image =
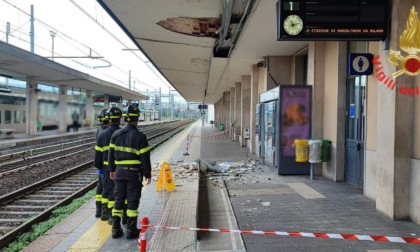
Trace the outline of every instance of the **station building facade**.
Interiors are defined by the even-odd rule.
[[[267,56],[264,61],[254,65],[249,70],[249,75],[242,76],[242,80],[229,89],[215,105],[215,121],[233,126],[232,134],[238,136],[240,144],[255,154],[255,127],[256,113],[255,109],[260,94],[279,85],[312,85],[312,139],[328,139],[332,141],[330,161],[315,166],[316,174],[337,182],[345,182],[360,188],[365,196],[375,201],[377,210],[395,220],[412,220],[420,225],[420,124],[420,65],[419,61],[420,45],[420,24],[415,20],[408,21],[413,7],[420,12],[420,1],[392,0],[392,19],[388,41],[314,41],[291,56]],[[348,61],[349,53],[373,53],[373,74],[366,76],[349,76],[348,71]],[[411,21],[412,25],[409,29],[413,39],[406,48],[400,44],[402,35]],[[244,140],[241,133],[245,128],[250,128],[250,140]]]

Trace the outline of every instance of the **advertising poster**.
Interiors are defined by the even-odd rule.
[[[281,145],[281,156],[295,156],[295,149],[293,145],[295,139],[310,139],[311,127],[311,89],[304,87],[281,87],[280,98],[280,105],[281,109],[280,113]]]

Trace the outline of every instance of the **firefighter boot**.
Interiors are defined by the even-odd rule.
[[[96,201],[96,208],[95,217],[97,218],[101,217],[102,205],[103,204],[99,201]]]
[[[127,220],[127,234],[126,238],[129,239],[138,238],[139,236],[139,229],[137,229],[137,217],[128,217]]]
[[[127,224],[127,205],[124,205],[123,210],[122,224],[124,225]]]
[[[112,219],[112,238],[115,239],[120,237],[123,236],[123,231],[121,227],[121,217],[117,216],[113,216]]]
[[[106,221],[110,219],[110,212],[108,207],[106,206],[108,205],[102,205],[102,212],[101,219],[102,221]]]

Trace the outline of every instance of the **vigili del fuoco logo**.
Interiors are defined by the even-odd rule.
[[[400,37],[399,44],[400,49],[406,53],[403,54],[399,51],[390,50],[390,56],[388,59],[389,62],[397,66],[397,72],[392,73],[391,77],[386,75],[383,71],[383,67],[379,59],[379,55],[373,59],[373,64],[377,66],[375,71],[377,75],[377,79],[393,91],[397,83],[393,79],[403,74],[406,74],[410,76],[417,76],[420,72],[420,57],[417,55],[420,51],[420,23],[414,5],[411,9],[407,22],[405,30]],[[401,86],[399,90],[400,94],[406,94],[410,96],[420,95],[418,85],[414,88],[409,88],[406,86]]]

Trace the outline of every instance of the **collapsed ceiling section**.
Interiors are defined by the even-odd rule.
[[[251,10],[254,2],[253,0],[224,0],[222,13],[220,18],[200,17],[172,17],[158,22],[157,24],[162,27],[173,32],[200,37],[209,37],[217,39],[214,47],[213,54],[214,57],[221,57],[225,58],[229,56],[238,37],[245,21]]]
[[[221,23],[219,18],[200,18],[180,17],[175,18],[168,18],[164,20],[159,21],[157,24],[168,30],[179,33],[189,35],[203,37],[208,37],[217,38],[220,31],[220,25]]]

